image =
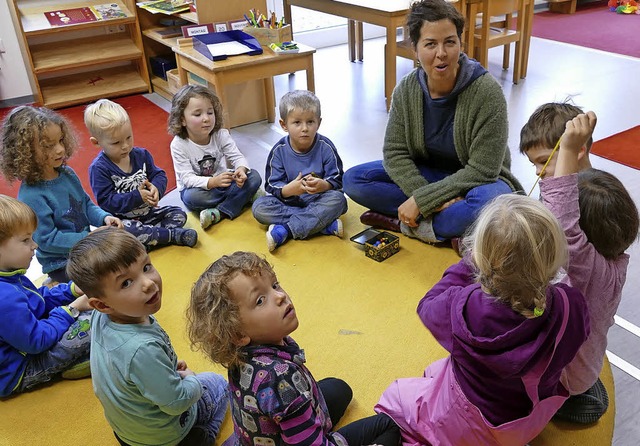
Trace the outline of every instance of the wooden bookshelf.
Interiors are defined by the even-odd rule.
[[[169,58],[174,58],[172,47],[177,47],[177,37],[163,38],[157,31],[163,27],[160,22],[163,19],[181,19],[194,24],[201,24],[225,22],[241,19],[251,8],[256,8],[266,14],[266,0],[235,0],[231,1],[211,0],[196,0],[197,12],[184,12],[171,15],[151,13],[138,6],[138,18],[142,32],[144,49],[148,66],[150,58],[158,56]],[[225,110],[232,127],[262,120],[267,118],[267,114],[264,108],[255,105],[265,103],[264,85],[262,81],[250,81],[242,84],[230,85],[226,88],[225,94],[229,101],[229,110]],[[149,73],[154,92],[159,94],[171,101],[173,94],[169,88],[166,80]],[[253,101],[245,101],[245,97],[252,97]]]
[[[35,81],[37,102],[52,109],[84,103],[98,99],[151,91],[151,87],[134,0],[70,0],[8,0],[18,20],[16,27],[20,32]],[[125,17],[54,26],[47,19],[45,12],[89,7],[116,2]]]

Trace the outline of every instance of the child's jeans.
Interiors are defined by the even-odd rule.
[[[389,176],[383,166],[382,161],[373,161],[353,167],[345,172],[343,179],[343,187],[345,192],[351,199],[365,207],[377,212],[387,215],[396,216],[398,212],[398,207],[405,202],[408,198],[400,188]],[[488,202],[499,195],[513,192],[510,187],[502,179],[495,182],[478,186],[469,190],[465,195],[463,200],[455,203],[442,211],[432,214],[432,225],[437,238],[444,240],[463,235],[465,231],[475,220],[481,208]],[[452,174],[428,166],[418,165],[421,174],[430,183],[436,183]]]
[[[190,210],[198,212],[210,208],[216,208],[222,213],[232,219],[236,218],[241,212],[244,206],[250,202],[262,183],[262,179],[256,170],[251,170],[247,175],[247,179],[241,189],[233,181],[229,187],[221,188],[214,188],[209,190],[198,188],[185,188],[179,193],[183,202]]]
[[[203,387],[203,393],[197,404],[198,410],[197,418],[192,429],[201,429],[207,432],[208,440],[207,444],[214,444],[228,408],[228,383],[221,375],[209,372],[197,374],[196,377]]]
[[[186,214],[180,207],[174,206],[164,206],[162,207],[151,208],[147,214],[137,219],[129,219],[123,218],[123,225],[125,230],[133,235],[148,249],[161,246],[165,246],[171,243],[171,236],[170,229],[181,228],[185,225],[187,218]]]
[[[90,321],[91,311],[83,311],[79,317],[69,328],[58,342],[50,349],[37,355],[32,356],[28,362],[21,381],[15,393],[22,392],[49,381],[55,378],[64,371],[81,362],[89,360],[90,344]]]
[[[304,194],[299,196],[303,203],[304,207],[288,205],[274,196],[265,196],[258,199],[254,202],[252,211],[254,216],[259,223],[266,225],[275,224],[288,225],[294,239],[306,239],[311,235],[319,232],[347,211],[347,202],[342,190],[329,190],[319,194]]]

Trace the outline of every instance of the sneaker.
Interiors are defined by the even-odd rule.
[[[61,378],[71,380],[79,379],[91,376],[90,363],[89,359],[76,364],[70,368],[61,373]]]
[[[183,246],[193,247],[197,244],[198,236],[197,232],[193,229],[187,229],[177,228],[171,230],[172,239],[176,245]]]
[[[209,209],[205,209],[200,212],[200,223],[202,228],[205,229],[209,227],[214,224],[218,223],[221,219],[220,211],[216,208],[211,208]]]
[[[280,246],[286,242],[288,235],[288,233],[285,227],[281,225],[271,224],[266,233],[267,244],[269,252],[273,251],[279,246]]]
[[[589,424],[594,423],[600,419],[608,409],[609,403],[609,398],[605,387],[599,378],[592,387],[582,394],[570,396],[556,413],[554,419],[580,424]]]
[[[343,225],[340,219],[339,218],[335,220],[330,224],[323,229],[321,230],[321,234],[326,235],[334,235],[340,238],[342,238],[344,234]]]
[[[266,196],[266,192],[261,188],[258,188],[258,189],[251,199],[250,203],[252,203],[256,201],[259,198]]]

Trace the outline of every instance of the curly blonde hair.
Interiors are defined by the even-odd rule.
[[[208,99],[211,103],[214,111],[215,123],[210,135],[220,130],[223,126],[223,110],[221,102],[215,93],[206,87],[198,85],[186,85],[179,90],[173,97],[172,101],[172,105],[168,120],[168,132],[170,135],[177,136],[183,139],[188,139],[188,132],[186,128],[183,124],[184,112],[188,105],[191,98],[198,98]]]
[[[65,148],[65,158],[62,167],[77,149],[77,141],[70,125],[62,115],[44,107],[21,106],[12,110],[6,117],[3,123],[0,153],[0,168],[7,179],[11,182],[17,179],[31,185],[44,179],[44,167],[49,156],[42,148],[53,142],[46,139],[45,131],[49,125],[58,125],[62,133],[62,143]]]
[[[507,193],[498,197],[484,207],[476,221],[470,236],[465,239],[465,245],[471,249],[471,255],[477,269],[477,279],[485,292],[510,306],[515,311],[528,318],[541,314],[546,309],[546,291],[550,281],[556,276],[560,268],[567,264],[568,250],[565,235],[557,220],[549,210],[539,201],[529,197]]]
[[[213,362],[218,363],[227,368],[233,368],[237,366],[244,360],[238,342],[243,336],[238,304],[231,295],[228,285],[238,274],[254,277],[266,273],[275,275],[272,266],[263,258],[254,253],[238,251],[230,255],[223,256],[208,267],[193,286],[191,292],[191,300],[186,312],[188,335],[193,349],[203,351]]]

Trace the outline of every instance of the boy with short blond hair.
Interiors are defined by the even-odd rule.
[[[192,229],[182,229],[186,222],[186,213],[178,206],[158,206],[159,201],[165,193],[167,182],[166,172],[155,165],[152,155],[145,149],[133,146],[133,134],[130,119],[124,108],[118,104],[103,98],[85,109],[84,118],[86,126],[91,136],[90,142],[102,150],[89,167],[89,175],[92,190],[99,206],[122,219],[125,229],[137,237],[147,249],[172,244],[194,247],[197,242],[197,232]]]
[[[297,90],[285,94],[280,102],[280,125],[288,134],[275,144],[268,156],[266,164],[265,189],[269,195],[257,199],[254,203],[252,209],[254,217],[261,223],[269,226],[266,234],[268,250],[272,251],[290,239],[305,239],[314,234],[343,236],[343,226],[339,217],[347,211],[347,203],[342,188],[343,167],[342,162],[334,145],[329,139],[317,133],[321,120],[321,112],[320,101],[311,91]]]
[[[162,279],[152,263],[143,245],[131,234],[122,230],[105,229],[93,232],[74,246],[69,254],[68,273],[82,287],[89,299],[89,305],[96,310],[92,317],[91,361],[94,391],[103,406],[106,418],[121,444],[133,445],[168,444],[191,445],[209,445],[214,443],[227,409],[227,384],[223,377],[214,373],[194,374],[184,361],[178,359],[168,336],[153,315],[160,310],[162,303]]]
[[[0,195],[0,398],[26,391],[60,377],[72,379],[89,376],[90,325],[88,320],[90,307],[81,290],[72,283],[63,283],[53,287],[36,287],[25,275],[37,246],[32,237],[37,225],[37,215],[28,205],[12,197]]]

